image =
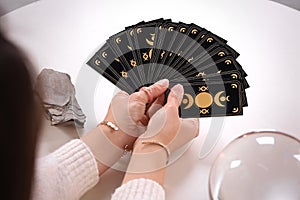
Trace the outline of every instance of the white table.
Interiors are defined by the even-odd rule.
[[[126,26],[131,25],[143,20],[150,20],[162,17],[189,23],[193,22],[207,29],[228,40],[228,44],[241,54],[238,60],[248,74],[247,79],[251,87],[247,91],[249,107],[245,108],[243,116],[208,119],[201,119],[201,128],[200,135],[180,159],[169,167],[167,171],[165,186],[167,194],[167,199],[177,200],[186,199],[208,199],[208,178],[211,165],[217,154],[231,141],[238,136],[248,131],[266,129],[273,129],[288,133],[300,139],[300,100],[299,85],[300,64],[299,60],[300,52],[300,12],[270,1],[253,0],[249,1],[234,0],[229,2],[220,0],[204,1],[189,0],[183,1],[135,1],[63,0],[42,0],[14,11],[0,18],[2,24],[6,27],[9,37],[23,48],[27,53],[38,72],[43,68],[51,68],[70,74],[77,90],[77,98],[89,117],[84,132],[95,125],[96,121],[102,119],[115,89],[113,85],[103,78],[98,79],[96,73],[85,65],[87,58],[111,35],[121,30]],[[52,151],[69,140],[78,136],[76,131],[70,127],[51,127],[45,119],[39,154],[44,155]],[[111,169],[101,179],[97,186],[86,194],[82,199],[110,199],[110,195],[122,180],[123,173]]]

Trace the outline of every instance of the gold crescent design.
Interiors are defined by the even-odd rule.
[[[142,32],[142,29],[141,28],[137,28],[137,32],[138,34]]]
[[[212,105],[213,101],[213,99],[210,93],[206,92],[201,92],[203,93],[199,93],[195,98],[195,104],[200,108],[206,108]]]
[[[117,39],[115,40],[118,45],[121,41],[122,40],[118,37],[119,38],[115,38]]]
[[[232,112],[235,113],[236,113],[240,110],[238,109],[240,108],[237,107],[233,108]]]
[[[95,61],[95,64],[99,66],[100,64],[100,62],[97,58]]]
[[[217,105],[220,107],[225,107],[225,105],[224,105],[219,101],[223,101],[222,100],[220,96],[225,92],[223,91],[221,91],[217,93],[214,98],[214,101],[216,104]]]
[[[149,40],[146,38],[147,45],[148,44],[151,46],[153,46],[154,42]]]
[[[107,57],[107,53],[105,52],[103,52],[102,55],[103,58],[106,58]]]
[[[213,40],[213,38],[209,37],[208,39],[207,37],[207,42],[211,43]]]
[[[187,105],[185,106],[184,109],[188,109],[189,108],[193,105],[194,101],[192,96],[190,94],[186,93],[185,92],[184,97],[188,97],[187,98],[183,98],[182,103],[183,104]]]
[[[237,88],[237,84],[234,83],[232,84],[231,85],[232,88]]]
[[[229,65],[230,63],[231,65],[232,61],[228,59],[226,61],[225,59],[225,64]]]
[[[169,26],[168,31],[173,31],[174,29],[174,27],[170,27]]]
[[[133,36],[134,33],[132,29],[130,32],[131,37],[132,36]]]
[[[187,29],[183,27],[184,28],[179,29],[181,30],[179,31],[184,33],[186,30]]]
[[[127,47],[127,48],[132,51],[132,46],[131,48],[128,44]]]
[[[152,55],[153,49],[150,49],[149,54],[150,60],[152,57]]]
[[[225,56],[225,52],[221,51],[218,53],[218,56],[222,57]]]
[[[238,77],[238,75],[234,73],[232,75],[231,73],[231,77],[234,79],[237,79]]]
[[[191,32],[193,34],[195,34],[199,31],[197,29],[193,29]]]

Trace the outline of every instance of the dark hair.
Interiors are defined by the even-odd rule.
[[[0,32],[0,104],[0,134],[1,164],[2,166],[0,171],[2,184],[0,191],[0,199],[9,199],[13,200],[30,199],[30,194],[33,178],[35,154],[38,131],[40,124],[40,107],[36,100],[33,90],[32,73],[29,67],[29,63],[21,51]]]

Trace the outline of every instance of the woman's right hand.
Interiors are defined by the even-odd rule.
[[[167,103],[162,107],[155,112],[150,113],[150,120],[146,132],[140,136],[136,142],[136,145],[142,141],[157,141],[163,144],[169,148],[171,152],[176,150],[190,141],[194,138],[198,136],[199,132],[199,120],[195,118],[187,118],[183,119],[179,117],[178,108],[182,100],[183,96],[183,87],[177,83],[171,90],[168,97]]]

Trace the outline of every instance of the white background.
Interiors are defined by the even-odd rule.
[[[105,115],[108,104],[115,90],[114,86],[102,78],[98,78],[94,71],[86,69],[85,63],[89,56],[111,35],[120,31],[125,27],[143,20],[145,21],[163,17],[178,21],[197,24],[228,40],[228,44],[240,53],[238,60],[248,75],[247,79],[251,87],[246,90],[249,106],[244,109],[244,116],[228,117],[216,120],[223,121],[221,130],[214,134],[212,119],[200,119],[201,126],[200,135],[181,159],[168,168],[165,186],[167,194],[167,199],[208,199],[208,175],[213,160],[226,144],[238,136],[248,131],[264,129],[275,129],[300,138],[300,95],[299,91],[300,53],[300,12],[270,1],[253,0],[249,1],[237,0],[226,1],[218,0],[152,1],[55,0],[42,0],[14,11],[0,18],[10,38],[20,46],[27,54],[38,72],[43,68],[51,68],[70,74],[74,84],[80,78],[77,90],[77,97],[83,108],[93,110],[94,114],[87,110],[88,120],[86,129],[94,125],[95,121],[89,118],[95,118],[99,120]],[[46,121],[39,154],[43,155],[52,151],[67,140],[75,137],[70,128],[59,128],[51,127]],[[102,177],[97,186],[83,197],[83,199],[109,199],[112,191],[120,184],[123,173],[111,170]],[[203,159],[199,159],[200,154],[204,155],[209,150],[201,148],[211,135],[220,135],[220,139],[211,153]],[[87,104],[85,93],[81,90],[87,90],[93,97],[92,104]],[[90,80],[84,75],[82,82],[82,71],[93,76]]]

